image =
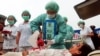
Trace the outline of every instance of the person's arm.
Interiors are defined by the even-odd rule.
[[[32,30],[32,32],[35,32],[37,29],[39,32],[40,28],[41,24],[42,26],[42,20],[43,22],[44,15],[41,15],[31,21],[30,24],[30,26]]]
[[[21,33],[18,31],[17,33],[16,40],[16,44],[19,44],[19,41]]]
[[[93,32],[89,32],[91,33],[88,34],[86,35],[90,37],[94,35]]]
[[[3,38],[7,40],[9,39],[7,36],[9,32],[7,29],[6,31],[7,27],[4,27],[2,33]]]
[[[33,33],[32,36],[36,37],[34,38],[30,37],[32,38],[30,38],[28,39],[30,39],[33,38],[32,39],[34,39],[34,41],[37,41],[38,37],[40,33],[39,34],[40,28],[40,27],[42,24],[44,17],[44,15],[41,15],[39,16],[30,22],[30,26]],[[37,45],[33,45],[33,44],[31,45],[37,48]],[[30,41],[28,42],[31,43]],[[38,42],[34,43],[35,44]]]
[[[98,34],[99,39],[100,38],[100,34]]]
[[[70,30],[72,34],[72,38],[74,34],[74,31],[72,27],[71,28]]]
[[[88,28],[88,32],[89,32],[87,35],[87,37],[90,37],[94,35],[93,31],[91,30],[93,29]]]
[[[16,44],[19,44],[19,40],[21,35],[22,27],[20,24],[18,28],[17,27],[16,39]]]
[[[64,42],[64,39],[67,33],[66,28],[65,30],[66,26],[65,27],[66,24],[65,23],[61,23],[59,26],[59,30],[58,35],[57,35],[54,37],[55,43],[60,43]]]
[[[66,35],[66,39],[65,37],[66,41],[68,39],[69,40],[73,38],[74,32],[73,28],[72,27],[68,25],[69,26],[65,26],[67,27],[67,31],[68,31]]]

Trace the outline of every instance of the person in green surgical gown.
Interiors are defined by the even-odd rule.
[[[66,24],[64,20],[61,15],[58,14],[59,9],[59,5],[55,2],[52,1],[50,2],[45,6],[46,11],[47,12],[38,16],[38,17],[31,21],[30,25],[34,35],[35,34],[37,33],[35,32],[39,32],[40,26],[42,26],[43,38],[47,45],[50,45],[50,48],[57,49],[65,49],[64,40],[65,37],[67,33],[66,28]]]
[[[66,23],[67,35],[66,33],[65,41],[69,40],[69,42],[65,42],[65,45],[68,50],[72,45],[72,41],[74,33],[74,31],[72,27],[73,26],[71,26],[67,24],[68,20],[65,16],[64,19]]]

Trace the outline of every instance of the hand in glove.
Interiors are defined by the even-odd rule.
[[[28,41],[34,48],[38,48],[38,46],[37,42],[39,34],[40,34],[39,31],[35,31],[32,35],[32,36],[29,37]]]

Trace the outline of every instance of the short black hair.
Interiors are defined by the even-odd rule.
[[[91,25],[90,28],[93,30],[95,30],[96,26],[95,25]]]
[[[88,45],[89,44],[83,43],[83,46],[78,50],[81,51],[81,54],[77,55],[80,56],[86,56],[91,52],[94,50]]]
[[[4,25],[6,24],[4,24],[7,17],[1,14],[0,15],[0,24]]]

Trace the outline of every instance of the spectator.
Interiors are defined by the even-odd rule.
[[[72,43],[74,32],[74,31],[72,27],[73,26],[71,26],[67,24],[66,25],[66,29],[67,33],[65,39],[65,41],[70,40],[70,42],[65,42],[65,45],[68,50],[72,45]],[[68,21],[68,20],[65,16],[64,19],[66,24]]]
[[[85,42],[90,46],[91,46],[92,49],[95,49],[94,45],[91,39],[91,35],[92,37],[94,35],[92,30],[91,30],[89,26],[89,28],[85,26],[85,22],[84,21],[80,21],[79,20],[78,25],[81,29],[80,32],[80,36],[83,40],[83,42]]]
[[[0,14],[0,54],[2,54],[3,48],[3,42],[4,40],[2,35],[2,31],[5,25],[6,16]]]
[[[7,20],[9,24],[10,25],[5,26],[3,30],[4,37],[3,35],[4,39],[3,47],[4,51],[4,52],[13,51],[14,51],[14,50],[16,47],[16,37],[17,31],[17,27],[13,25],[16,23],[16,19],[13,15],[9,15],[7,19]]]
[[[19,25],[18,30],[16,41],[16,42],[19,47],[19,51],[27,50],[32,48],[32,46],[28,43],[27,39],[32,35],[32,31],[31,31],[29,19],[31,18],[31,16],[29,12],[29,11],[26,10],[22,12],[22,19],[25,21],[23,23]]]

